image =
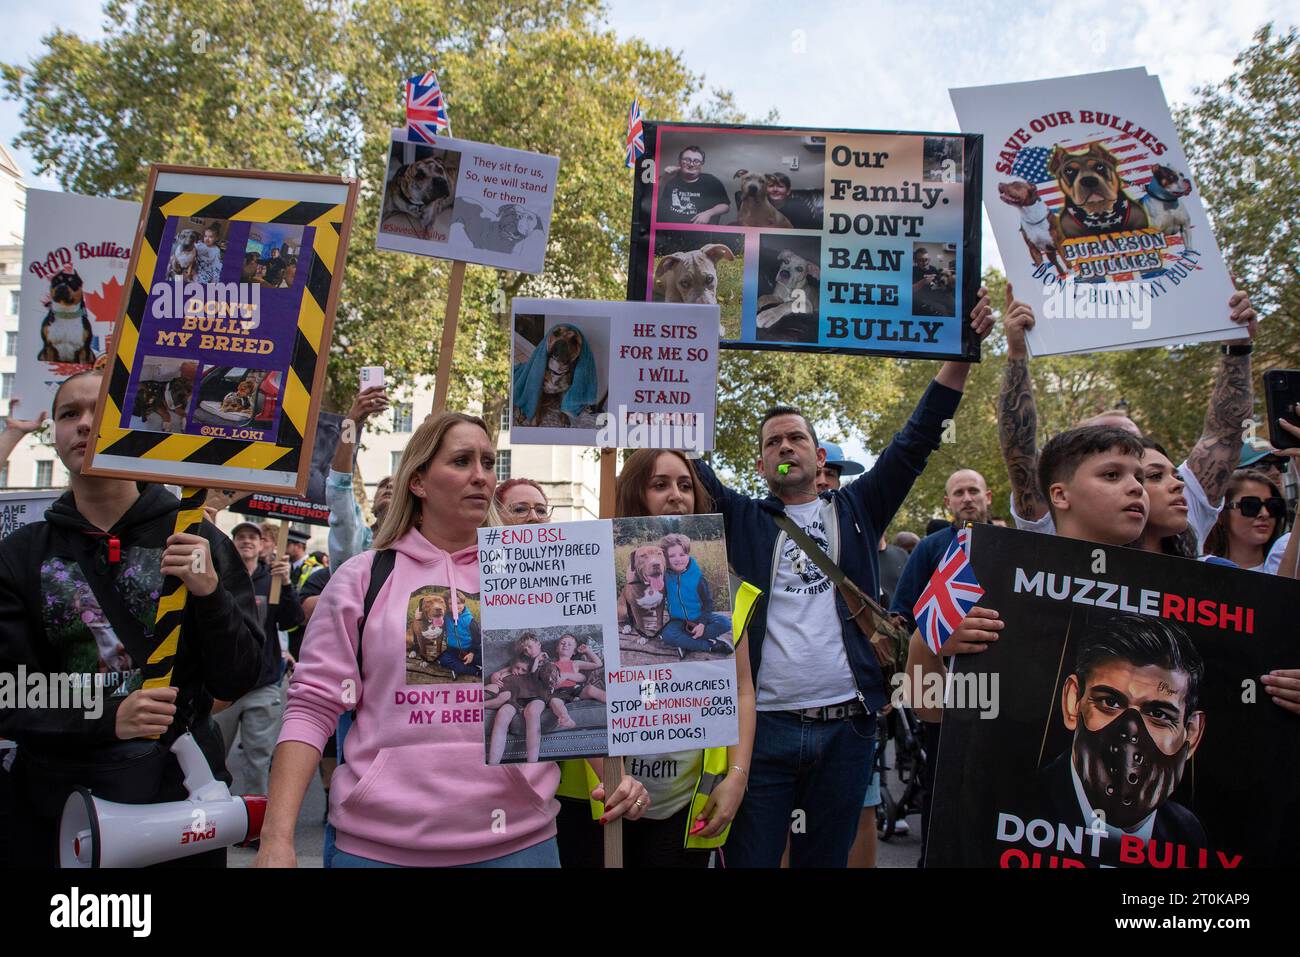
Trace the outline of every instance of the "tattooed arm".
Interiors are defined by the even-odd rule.
[[[1008,345],[1008,360],[999,400],[999,440],[1012,488],[1014,509],[1021,519],[1033,522],[1047,513],[1047,502],[1039,490],[1037,480],[1037,414],[1030,381],[1025,334],[1034,324],[1033,310],[1028,304],[1014,300],[1011,286],[1008,282],[1004,324]]]
[[[1221,500],[1229,478],[1240,457],[1244,422],[1251,414],[1253,407],[1253,391],[1250,356],[1221,356],[1201,436],[1187,458],[1188,469],[1195,475],[1211,505],[1217,505]],[[1247,324],[1253,336],[1256,314],[1245,294],[1237,291],[1229,302],[1233,321]]]

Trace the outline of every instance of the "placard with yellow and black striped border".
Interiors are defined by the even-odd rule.
[[[114,331],[91,443],[82,472],[112,477],[301,495],[305,491],[335,312],[357,192],[357,181],[349,178],[154,165],[151,171],[129,270],[130,283]]]

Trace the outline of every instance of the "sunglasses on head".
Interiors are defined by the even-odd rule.
[[[1263,500],[1257,496],[1245,496],[1228,504],[1229,509],[1238,509],[1246,518],[1253,518],[1259,515],[1262,509],[1266,510],[1271,517],[1278,519],[1284,518],[1286,514],[1286,501],[1279,497],[1270,497]]]

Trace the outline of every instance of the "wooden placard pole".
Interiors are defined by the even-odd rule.
[[[445,410],[449,386],[449,381],[465,273],[465,261],[452,261],[447,301],[436,379],[432,413],[436,415]]]
[[[617,450],[604,447],[601,451],[600,472],[600,518],[615,518],[615,479],[617,460]],[[623,863],[622,818],[604,824],[604,867],[622,869]],[[623,761],[621,757],[607,756],[603,762],[603,781],[607,798],[617,788],[623,777]]]
[[[286,557],[289,529],[290,522],[282,521],[279,525],[276,548],[273,558],[278,560]],[[268,604],[272,606],[278,605],[280,599],[281,581],[278,576],[273,576],[268,600]]]

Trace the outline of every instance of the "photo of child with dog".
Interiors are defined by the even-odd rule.
[[[275,370],[204,364],[199,375],[198,390],[193,416],[197,425],[235,429],[259,429],[269,430],[273,427],[279,403],[280,391],[280,373]]]
[[[930,242],[912,242],[912,316],[953,317],[956,309],[957,263],[956,245],[952,243]]]
[[[656,207],[658,223],[698,221],[697,208],[708,202],[706,224],[754,228],[822,230],[823,217],[825,154],[825,137],[777,130],[769,132],[744,129],[730,129],[660,126],[658,162],[659,199]],[[721,195],[716,188],[720,180],[724,185]]]
[[[442,243],[448,242],[452,220],[461,160],[461,152],[394,139],[391,144],[382,202],[379,232]]]
[[[597,624],[486,632],[484,636],[484,723],[488,764],[604,754],[607,749],[603,629]]]
[[[621,518],[614,521],[614,535],[621,667],[719,659],[733,655],[730,584],[722,519],[718,514]]]
[[[740,339],[743,304],[744,235],[732,232],[679,231],[660,229],[655,236],[652,302],[719,304],[721,315],[720,339]]]
[[[230,225],[228,220],[194,216],[177,217],[176,227],[168,258],[165,279],[169,282],[179,278],[183,282],[214,283],[220,282]]]
[[[608,396],[608,362],[611,319],[607,316],[570,316],[519,313],[514,316],[512,400],[512,420],[515,426],[570,429],[598,429],[599,417],[606,409]]]
[[[477,682],[484,673],[482,639],[479,621],[479,594],[450,589],[445,586],[424,586],[409,595],[405,646],[406,650],[406,681],[407,685],[461,682]]]
[[[819,340],[820,237],[765,233],[760,239],[756,312],[756,340],[761,341],[815,343]]]
[[[197,361],[161,356],[148,356],[143,357],[125,428],[157,432],[179,433],[185,431],[189,420],[189,411],[198,369]]]

